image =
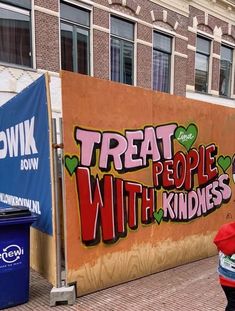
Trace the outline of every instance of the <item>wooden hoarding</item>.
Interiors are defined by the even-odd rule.
[[[66,205],[66,227],[65,231],[67,282],[77,282],[78,296],[185,263],[215,254],[216,250],[212,242],[215,232],[222,223],[233,221],[235,216],[233,203],[234,199],[234,185],[232,167],[235,144],[232,133],[235,119],[234,109],[124,85],[67,72],[62,72],[63,124],[64,134]]]

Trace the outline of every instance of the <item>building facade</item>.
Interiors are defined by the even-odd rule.
[[[86,0],[20,0],[0,0],[0,105],[5,102],[29,84],[45,71],[49,71],[51,78],[50,82],[53,113],[61,114],[61,103],[59,71],[63,69],[90,75],[96,77],[154,90],[234,107],[235,101],[235,0],[177,0],[173,1],[161,0],[98,0],[94,1]]]

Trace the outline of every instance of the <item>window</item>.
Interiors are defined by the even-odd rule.
[[[221,50],[220,69],[220,77],[219,90],[219,94],[225,96],[229,97],[231,93],[231,85],[232,69],[233,49],[230,48],[225,46],[221,46]]]
[[[30,67],[32,66],[31,45],[31,28],[30,26],[31,22],[30,11],[25,9],[20,8],[10,5],[4,4],[0,2],[0,61],[2,62],[24,66]]]
[[[89,11],[73,6],[68,5],[62,2],[61,5],[61,60],[62,64],[61,65],[62,69],[76,72],[84,74],[89,74],[90,70],[89,57],[90,52],[89,49],[90,33],[89,29],[90,25],[90,16]]]
[[[171,63],[172,43],[172,39],[171,37],[161,33],[154,32],[153,39],[153,89],[156,90],[163,92],[170,92],[170,81]]]
[[[199,92],[202,92],[207,93],[208,91],[208,84],[209,68],[210,48],[210,40],[201,37],[197,37],[196,55],[195,64],[195,90]]]
[[[114,81],[121,82],[126,84],[133,85],[134,80],[133,76],[134,76],[134,32],[134,23],[129,22],[115,17],[111,17],[111,80]]]

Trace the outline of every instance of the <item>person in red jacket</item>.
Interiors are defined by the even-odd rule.
[[[235,221],[234,223],[230,223],[222,225],[218,231],[214,239],[214,243],[215,243],[219,251],[219,265],[218,270],[220,283],[223,290],[226,296],[227,300],[227,305],[225,311],[235,311]]]
[[[218,270],[220,283],[223,290],[226,296],[228,302],[225,311],[235,311],[235,254],[234,254],[230,256],[226,255],[220,251],[219,254],[219,265]]]

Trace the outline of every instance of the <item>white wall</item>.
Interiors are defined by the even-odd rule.
[[[27,70],[16,68],[8,67],[0,65],[0,106],[7,102],[7,101],[13,97],[29,85],[45,72],[42,71],[35,71]],[[53,115],[57,118],[61,117],[62,111],[61,106],[61,80],[58,73],[50,73],[50,83],[51,105]]]
[[[211,103],[214,104],[222,105],[223,106],[235,108],[235,99],[229,99],[215,96],[203,94],[192,92],[187,92],[186,95],[187,98],[198,100]]]

